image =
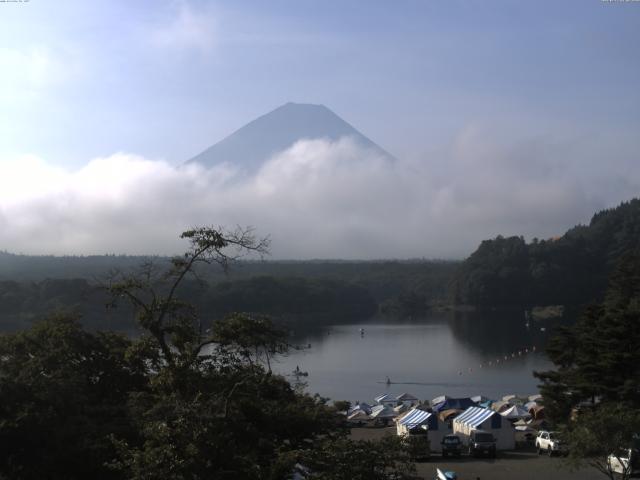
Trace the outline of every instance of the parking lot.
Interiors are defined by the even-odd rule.
[[[596,480],[605,478],[601,473],[592,468],[585,468],[578,471],[572,471],[568,469],[563,458],[557,457],[540,456],[532,449],[504,452],[498,452],[497,459],[475,458],[464,455],[459,458],[447,458],[443,460],[440,454],[434,453],[429,460],[416,464],[418,474],[422,479],[435,479],[436,468],[455,471],[459,480],[588,480]],[[375,439],[387,435],[395,435],[395,427],[388,428],[354,428],[351,435],[352,439]]]

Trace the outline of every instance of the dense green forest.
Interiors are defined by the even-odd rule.
[[[380,310],[395,315],[422,315],[431,305],[445,302],[447,295],[447,286],[458,263],[416,260],[406,261],[349,262],[345,261],[240,261],[226,274],[219,270],[208,269],[200,272],[198,281],[192,279],[181,283],[181,296],[205,313],[208,321],[234,311],[268,313],[281,321],[315,323],[365,319]],[[169,267],[171,259],[164,257],[94,256],[84,257],[23,256],[0,252],[0,330],[14,330],[29,327],[34,320],[56,310],[71,311],[80,314],[84,325],[89,327],[125,330],[132,328],[131,313],[126,308],[106,309],[107,299],[102,285],[107,283],[110,272],[129,272],[151,262],[159,269]]]
[[[191,280],[183,282],[179,289],[181,297],[202,312],[204,321],[208,323],[229,313],[239,311],[251,313],[259,312],[272,315],[281,321],[289,323],[304,321],[318,322],[368,318],[377,311],[378,306],[367,290],[360,286],[332,280],[320,279],[254,277],[247,280],[220,282],[211,284]],[[84,279],[52,279],[39,282],[21,282],[6,281],[0,282],[0,316],[3,320],[2,330],[15,330],[28,327],[36,320],[56,310],[80,315],[85,326],[96,329],[130,330],[135,326],[132,322],[132,313],[126,305],[115,308],[111,306],[105,289]]]
[[[535,239],[528,244],[522,237],[498,237],[492,240],[485,240],[473,254],[461,264],[451,285],[451,294],[453,303],[488,307],[501,306],[526,307],[558,304],[576,306],[602,300],[607,284],[607,279],[617,261],[627,252],[633,251],[640,246],[640,200],[634,199],[615,208],[596,213],[589,224],[576,226],[559,238],[544,240]]]

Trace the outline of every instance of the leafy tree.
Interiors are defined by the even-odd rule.
[[[631,472],[629,468],[617,475],[612,471],[612,464],[608,461],[609,455],[613,455],[620,461],[624,456],[628,449],[637,444],[637,436],[640,431],[640,412],[614,404],[612,405],[602,405],[596,410],[587,410],[581,413],[577,419],[565,433],[570,446],[568,461],[571,465],[578,467],[586,463],[594,468],[612,480],[616,478],[624,480],[630,478]]]
[[[270,370],[273,355],[287,354],[286,334],[266,317],[234,313],[206,328],[198,309],[179,298],[188,276],[197,283],[203,264],[217,263],[226,269],[233,258],[250,251],[265,253],[267,241],[256,239],[247,229],[230,232],[206,228],[184,232],[191,245],[185,256],[173,259],[168,270],[148,261],[138,272],[113,274],[106,288],[113,297],[110,308],[128,301],[143,332],[135,340],[111,333],[90,333],[83,330],[77,320],[64,315],[36,324],[31,330],[0,336],[0,476],[16,479],[173,479],[288,479],[298,461],[313,478],[397,478],[411,470],[405,453],[392,438],[379,443],[345,441],[341,417],[321,397],[303,394]]]
[[[0,337],[0,464],[0,473],[14,479],[120,478],[105,467],[104,461],[116,454],[108,436],[114,434],[129,441],[135,441],[137,437],[127,406],[130,391],[148,391],[148,370],[142,348],[132,349],[133,343],[123,336],[111,333],[92,334],[83,330],[76,318],[57,316],[47,319],[26,331]]]
[[[159,354],[153,365],[156,370],[150,391],[132,395],[129,401],[142,442],[134,444],[114,438],[120,457],[110,465],[130,479],[167,478],[272,478],[275,465],[282,468],[278,458],[288,451],[301,448],[318,436],[338,432],[338,418],[322,398],[299,394],[281,377],[272,375],[270,364],[273,355],[286,353],[288,347],[284,333],[266,318],[235,314],[215,323],[211,329],[203,331],[201,318],[192,306],[177,299],[177,291],[186,275],[198,273],[193,269],[200,262],[217,263],[227,268],[229,259],[223,250],[229,245],[263,253],[266,245],[243,233],[228,237],[206,229],[199,229],[182,234],[191,241],[192,247],[183,258],[174,259],[171,270],[165,274],[157,273],[150,265],[134,276],[122,276],[111,283],[108,288],[116,297],[128,299],[136,309],[139,322],[150,334],[145,339],[157,347]]]
[[[193,306],[178,298],[178,289],[188,275],[197,276],[197,266],[204,264],[217,264],[224,270],[228,270],[230,262],[249,252],[266,253],[269,243],[268,238],[257,239],[251,229],[238,229],[229,232],[219,229],[202,227],[183,232],[180,238],[189,239],[190,249],[181,257],[174,257],[171,261],[171,267],[168,271],[160,270],[151,262],[146,262],[140,271],[128,275],[114,274],[107,287],[113,296],[115,302],[122,298],[128,300],[136,310],[136,317],[139,324],[150,335],[162,354],[161,358],[172,374],[183,368],[188,368],[198,361],[201,349],[215,340],[203,334],[201,319]]]
[[[630,446],[634,435],[640,432],[640,358],[640,254],[628,253],[622,258],[618,267],[612,275],[609,288],[602,304],[588,308],[574,327],[562,329],[549,345],[547,353],[556,366],[556,370],[534,374],[543,381],[540,390],[545,400],[547,416],[558,425],[568,438],[573,463],[588,462],[606,475],[613,477],[606,460],[608,455]]]
[[[327,441],[320,443],[312,450],[305,451],[300,459],[304,468],[300,469],[301,476],[310,480],[370,480],[409,479],[415,471],[415,466],[411,462],[409,453],[398,436],[386,436],[378,441],[356,441],[344,438],[334,441]]]
[[[640,343],[640,254],[628,254],[622,259],[618,268],[614,273],[603,304],[587,308],[575,326],[559,330],[558,335],[550,341],[547,351],[550,358],[557,366],[557,370],[535,374],[543,381],[541,389],[549,414],[561,424],[570,414],[572,409],[585,402],[619,402],[631,408],[640,408],[640,351],[637,347]]]

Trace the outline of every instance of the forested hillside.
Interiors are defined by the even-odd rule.
[[[206,318],[216,318],[232,311],[261,312],[285,319],[289,322],[315,322],[366,319],[380,309],[392,314],[413,315],[424,313],[433,303],[443,303],[446,299],[448,285],[457,266],[457,262],[427,261],[335,261],[242,261],[235,263],[227,274],[211,269],[199,271],[200,282],[191,281],[183,283],[181,296],[201,309]],[[30,327],[33,320],[55,310],[70,310],[81,313],[84,325],[93,328],[129,329],[132,325],[130,311],[105,309],[106,299],[99,285],[107,280],[110,271],[134,271],[146,262],[152,261],[159,269],[169,265],[169,257],[139,257],[110,255],[78,257],[32,256],[18,255],[0,252],[0,330],[13,330]]]
[[[527,244],[522,237],[506,237],[499,236],[492,240],[485,240],[473,254],[460,265],[451,286],[451,294],[454,303],[472,305],[483,307],[553,305],[551,304],[578,305],[600,301],[606,288],[608,276],[617,262],[625,253],[636,251],[640,246],[640,199],[633,199],[612,209],[604,210],[595,214],[588,226],[578,225],[559,238],[544,240],[535,239]]]

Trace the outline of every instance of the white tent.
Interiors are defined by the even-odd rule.
[[[515,446],[515,432],[514,428],[510,422],[505,420],[495,411],[478,407],[470,407],[453,420],[453,433],[459,435],[463,438],[465,443],[468,443],[468,439],[472,430],[481,430],[486,431],[492,434],[496,440],[496,446],[498,450],[512,450]]]
[[[482,395],[477,395],[475,396],[470,397],[472,401],[478,404],[481,403],[485,402],[490,399]]]
[[[452,397],[450,397],[446,395],[442,395],[434,398],[431,400],[431,404],[432,406],[437,404],[442,403],[451,398]]]
[[[396,406],[398,402],[395,397],[388,393],[383,394],[379,395],[374,399],[378,405],[382,405],[394,407]]]
[[[536,430],[527,425],[515,425],[515,441],[521,443],[532,443],[534,440],[538,430]]]
[[[354,406],[348,411],[348,415],[350,415],[355,412],[359,410],[363,411],[368,414],[371,412],[371,406],[364,402],[360,402]]]
[[[370,419],[370,417],[364,410],[360,410],[358,409],[348,415],[347,420],[350,422],[357,423],[364,422]]]
[[[404,393],[402,394],[397,396],[396,399],[397,402],[402,404],[408,407],[411,407],[419,404],[419,399],[413,395],[409,393]]]
[[[410,434],[417,429],[422,429],[426,430],[430,444],[431,451],[441,451],[441,442],[443,437],[452,432],[445,422],[442,422],[436,414],[415,408],[396,419],[397,434],[402,436]]]
[[[531,416],[529,412],[525,408],[515,405],[498,413],[504,418],[512,420],[524,418],[527,418]]]
[[[401,403],[401,404],[393,408],[396,413],[399,414],[409,411],[411,407],[403,403]]]
[[[510,395],[506,395],[502,397],[502,400],[509,403],[511,405],[517,405],[521,406],[528,401],[528,397],[523,397],[516,395],[512,394]]]
[[[371,409],[370,418],[375,419],[384,419],[395,418],[398,414],[390,407],[383,405],[376,405]]]
[[[507,401],[501,400],[502,401],[497,401],[492,403],[490,408],[495,411],[498,412],[508,409],[510,405]]]

